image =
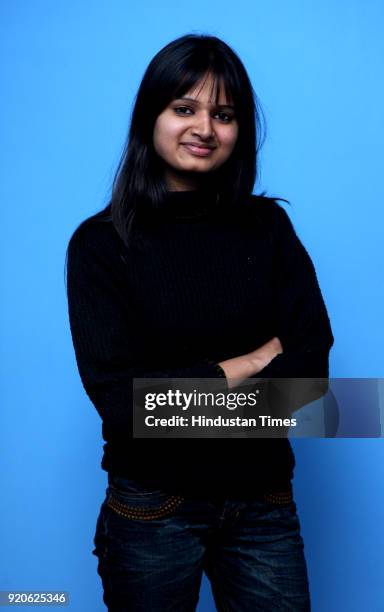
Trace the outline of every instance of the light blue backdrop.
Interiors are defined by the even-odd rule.
[[[95,558],[91,553],[95,522],[106,484],[106,474],[100,470],[102,447],[99,417],[81,387],[69,333],[63,275],[64,253],[72,231],[82,219],[100,209],[107,202],[111,181],[125,137],[133,97],[149,59],[168,41],[189,31],[216,34],[232,45],[244,61],[267,116],[269,131],[262,158],[261,188],[292,201],[291,218],[314,261],[336,337],[331,359],[331,376],[383,377],[383,285],[382,281],[383,163],[383,4],[378,0],[269,1],[175,2],[73,1],[3,1],[0,10],[0,38],[2,89],[0,121],[2,125],[1,172],[2,269],[1,334],[1,543],[0,589],[70,590],[72,611],[104,610]],[[297,467],[295,485],[308,561],[314,612],[381,611],[384,605],[383,552],[383,439],[347,440],[296,440]],[[214,610],[208,585],[204,582],[198,611]]]

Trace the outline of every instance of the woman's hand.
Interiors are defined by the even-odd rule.
[[[279,354],[283,352],[283,348],[278,337],[274,337],[262,346],[247,354],[219,362],[219,366],[224,370],[227,380],[228,388],[232,388],[238,385],[247,378],[260,372],[265,367]]]

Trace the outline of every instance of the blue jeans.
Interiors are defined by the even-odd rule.
[[[161,490],[150,489],[129,479],[110,475],[105,498],[97,521],[93,552],[98,558],[98,572],[102,580],[104,592],[103,598],[109,612],[193,612],[197,606],[202,575],[204,571],[210,581],[217,610],[221,612],[280,612],[310,611],[307,573],[299,522],[291,492],[259,497],[249,502],[231,498],[201,500],[171,495]]]

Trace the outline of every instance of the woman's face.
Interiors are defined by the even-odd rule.
[[[204,83],[204,78],[180,98],[172,101],[157,118],[154,128],[153,141],[155,150],[165,163],[165,177],[168,190],[185,190],[197,188],[206,174],[217,169],[228,160],[235,146],[238,135],[238,124],[233,107],[230,101],[226,99],[223,84],[220,84],[220,94],[217,106],[211,98],[212,82],[212,75],[208,75]]]

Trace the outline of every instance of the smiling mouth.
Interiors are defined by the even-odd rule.
[[[215,148],[211,146],[197,145],[190,143],[182,143],[182,144],[186,149],[189,152],[193,155],[201,157],[205,157],[210,155],[213,151]]]

